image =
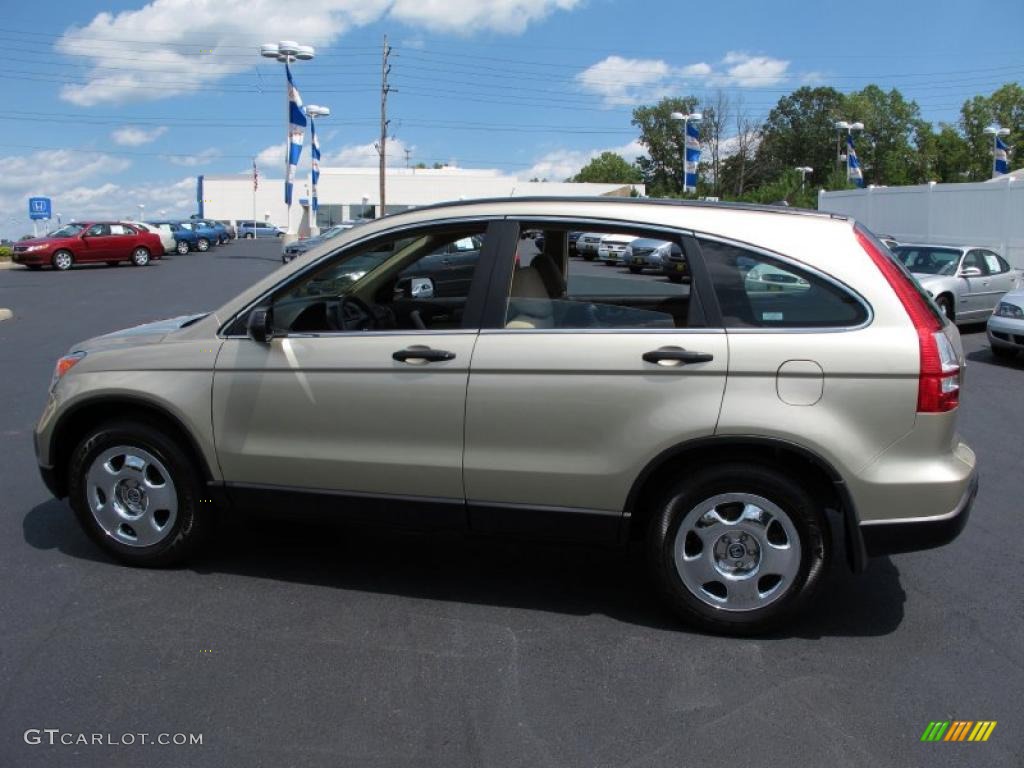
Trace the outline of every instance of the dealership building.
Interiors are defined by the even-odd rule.
[[[643,195],[645,191],[643,184],[611,184],[556,182],[527,182],[494,170],[446,167],[438,169],[392,168],[387,169],[386,207],[383,213],[388,214],[437,203],[465,199],[534,195],[557,196],[618,196]],[[198,177],[197,194],[200,216],[220,220],[259,220],[285,227],[287,211],[283,198],[283,180],[260,177],[255,191],[251,173],[228,175],[208,175]],[[342,221],[360,218],[375,218],[381,214],[377,168],[322,168],[318,186],[319,208],[316,225],[322,229]],[[291,221],[292,230],[303,234],[310,225],[308,178],[295,181]]]

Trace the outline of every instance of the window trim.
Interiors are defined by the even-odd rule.
[[[492,272],[488,260],[492,261],[497,257],[492,251],[497,249],[502,238],[500,231],[496,230],[498,236],[491,238],[488,233],[497,225],[504,224],[503,217],[491,215],[480,215],[427,222],[412,223],[369,234],[335,248],[278,281],[255,299],[245,304],[218,328],[217,337],[224,339],[249,339],[243,320],[254,309],[265,304],[278,292],[289,284],[297,282],[323,266],[327,261],[340,257],[341,253],[392,239],[410,230],[423,231],[456,227],[463,225],[484,225],[486,232],[484,247],[481,251],[480,262],[474,276],[467,299],[464,321],[468,326],[458,329],[433,330],[401,329],[374,331],[330,332],[311,334],[296,334],[295,338],[330,337],[347,337],[359,335],[427,335],[445,332],[475,333],[480,329],[479,318],[482,313],[470,305],[476,293],[479,302],[478,283],[488,284]],[[478,312],[475,327],[467,322],[471,310]],[[237,324],[241,324],[241,331],[233,327]]]
[[[605,219],[559,215],[530,215],[516,214],[503,217],[515,228],[505,236],[512,238],[511,247],[503,254],[495,265],[489,288],[485,310],[480,327],[481,333],[489,335],[504,334],[684,334],[721,332],[723,326],[711,324],[715,313],[709,311],[709,303],[700,297],[711,288],[707,273],[702,264],[698,270],[693,263],[692,248],[685,239],[693,234],[690,230],[655,224],[617,219]],[[546,224],[574,231],[600,231],[607,228],[609,233],[627,229],[655,235],[679,245],[691,266],[691,301],[696,300],[704,319],[704,327],[678,328],[505,328],[507,305],[510,294],[516,254],[521,228],[532,229]],[[591,230],[584,227],[597,227]]]
[[[713,234],[694,232],[695,248],[700,249],[700,240],[708,240],[743,249],[788,266],[824,281],[853,298],[861,305],[865,312],[865,318],[862,323],[848,326],[801,326],[773,328],[769,327],[748,327],[726,328],[716,292],[711,284],[711,298],[722,327],[727,333],[762,334],[796,333],[800,334],[813,333],[838,333],[864,329],[874,322],[873,306],[860,293],[836,278],[802,261],[746,242]],[[706,270],[702,251],[699,259],[701,267]],[[710,284],[710,273],[707,277]]]

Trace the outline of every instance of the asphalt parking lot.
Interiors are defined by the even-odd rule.
[[[264,523],[247,524],[190,567],[166,571],[133,570],[113,563],[85,538],[64,503],[51,499],[38,476],[30,438],[57,357],[79,339],[152,320],[214,307],[279,265],[279,243],[239,242],[209,252],[169,258],[145,268],[98,266],[63,273],[0,269],[0,305],[14,310],[15,319],[0,323],[0,655],[0,765],[287,765],[762,766],[1021,766],[1024,752],[1024,673],[1022,461],[1024,361],[996,362],[979,327],[963,330],[969,361],[961,415],[962,432],[979,455],[982,487],[969,526],[958,540],[943,549],[874,560],[858,577],[837,566],[814,612],[781,635],[744,641],[701,635],[678,625],[651,595],[638,552]],[[22,734],[33,728],[90,733],[203,733],[203,746],[27,746]],[[919,742],[930,720],[998,720],[987,744]],[[615,268],[587,265],[588,275]]]

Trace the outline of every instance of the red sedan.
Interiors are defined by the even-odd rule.
[[[146,266],[152,258],[160,258],[164,251],[160,238],[155,234],[141,230],[121,222],[70,223],[43,237],[18,242],[14,245],[12,258],[14,262],[35,270],[49,264],[58,270],[67,270],[77,263],[93,263],[104,262],[113,267],[126,260],[136,266]]]

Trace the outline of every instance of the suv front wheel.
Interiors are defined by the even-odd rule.
[[[201,544],[210,526],[211,512],[203,502],[201,478],[193,463],[178,444],[147,424],[139,422],[118,422],[99,426],[84,438],[72,455],[69,467],[69,500],[79,521],[93,540],[116,558],[131,565],[149,567],[167,566],[182,561]]]
[[[649,565],[657,585],[675,612],[702,629],[729,634],[753,634],[771,629],[808,603],[821,584],[830,558],[830,537],[824,512],[805,489],[775,469],[745,464],[723,464],[698,471],[669,490],[651,521],[647,541]]]

